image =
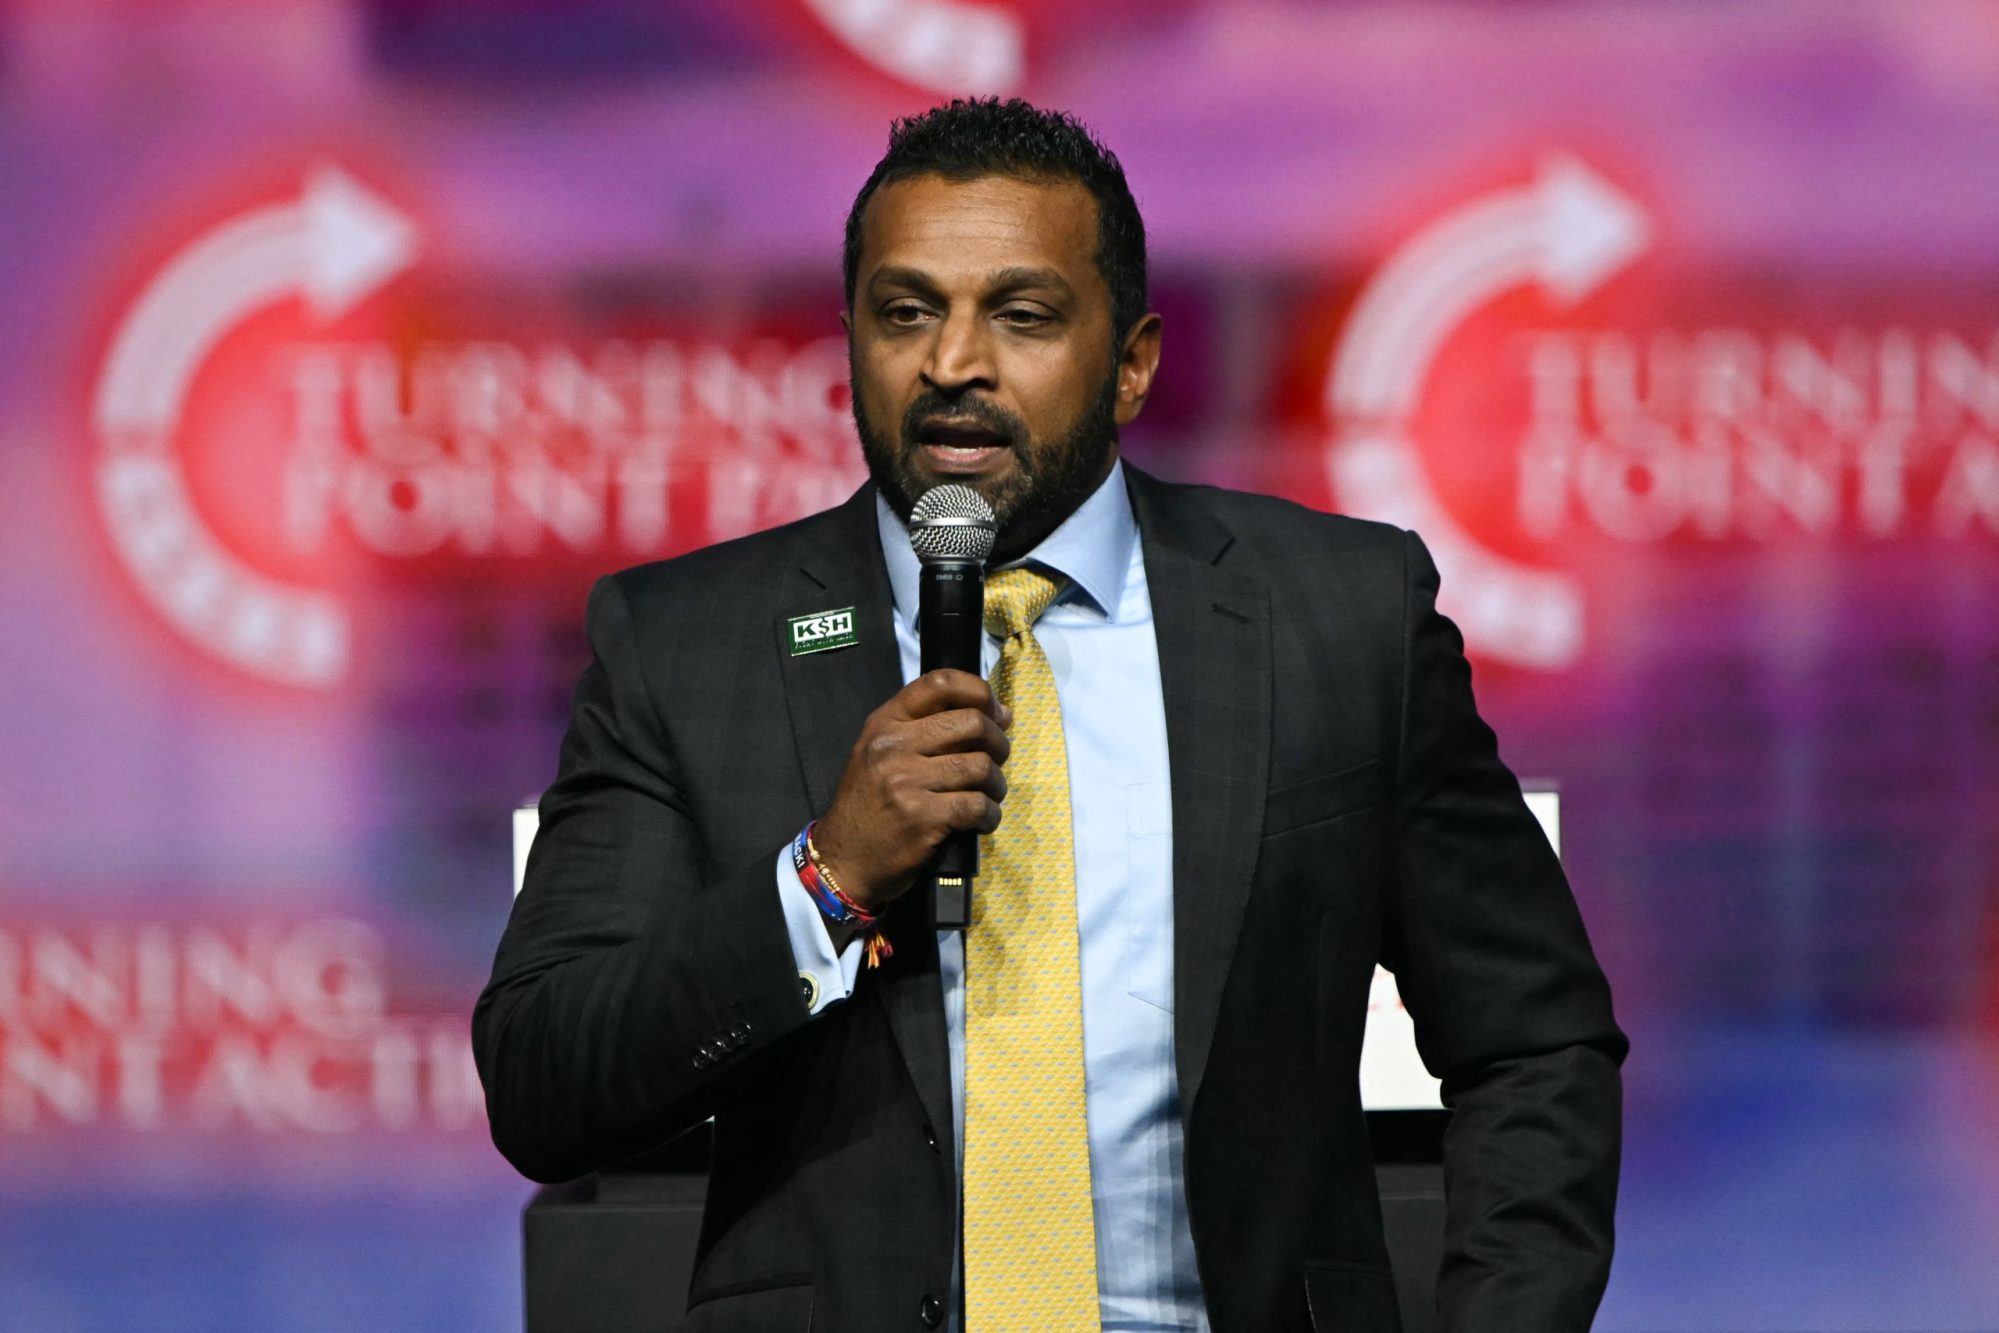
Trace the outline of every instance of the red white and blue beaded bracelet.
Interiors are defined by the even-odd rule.
[[[822,913],[833,923],[854,926],[864,939],[867,965],[872,968],[879,966],[882,959],[892,956],[892,947],[878,929],[879,915],[864,908],[841,889],[830,869],[821,858],[812,840],[812,833],[817,824],[814,820],[798,833],[791,847],[793,865],[800,881]]]

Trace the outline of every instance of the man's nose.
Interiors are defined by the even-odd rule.
[[[991,336],[985,320],[974,312],[960,312],[953,310],[942,319],[922,372],[924,378],[940,392],[955,393],[971,388],[996,388],[996,370],[993,362]]]

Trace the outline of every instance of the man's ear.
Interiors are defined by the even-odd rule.
[[[1148,398],[1161,354],[1162,320],[1158,313],[1147,312],[1127,333],[1120,348],[1117,376],[1115,419],[1119,425],[1128,424],[1138,416]]]
[[[847,336],[851,339],[853,330],[852,331],[851,310],[847,307],[843,306],[840,311],[840,321]]]

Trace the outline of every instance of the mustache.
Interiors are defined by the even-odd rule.
[[[973,424],[994,434],[1013,452],[1019,453],[1028,433],[1023,422],[1013,414],[988,401],[969,397],[950,399],[933,389],[920,394],[907,408],[901,427],[902,442],[906,450],[917,448],[919,432],[926,421],[944,417],[960,424]]]

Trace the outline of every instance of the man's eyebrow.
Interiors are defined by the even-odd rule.
[[[905,266],[885,266],[875,270],[869,277],[867,287],[870,292],[883,286],[899,286],[928,294],[937,292],[937,286],[928,274],[917,268]]]
[[[1055,269],[1033,266],[1011,266],[994,271],[988,276],[985,285],[989,293],[1010,293],[1033,288],[1046,289],[1061,297],[1068,298],[1075,296],[1071,284]],[[923,270],[909,266],[889,265],[877,269],[868,277],[867,288],[871,293],[883,287],[899,287],[934,296],[939,290],[936,281]]]
[[[996,291],[1016,291],[1028,288],[1046,288],[1065,298],[1074,295],[1071,285],[1055,270],[1041,267],[1016,266],[998,270],[989,279],[989,288]]]

